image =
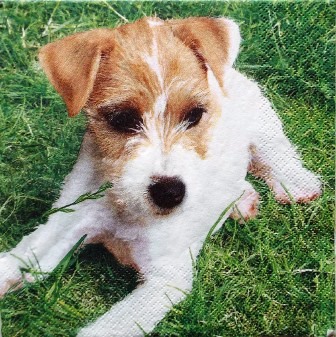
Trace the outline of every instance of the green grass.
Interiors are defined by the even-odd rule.
[[[48,42],[71,33],[97,27],[112,26],[123,22],[108,6],[112,7],[130,21],[146,15],[156,14],[162,18],[196,16],[228,16],[240,23],[244,39],[237,65],[240,70],[256,79],[265,87],[283,122],[288,135],[297,146],[307,167],[321,175],[324,185],[323,196],[309,205],[284,206],[277,204],[265,184],[250,178],[262,197],[259,217],[255,220],[242,225],[232,220],[227,221],[220,232],[213,236],[198,259],[192,293],[161,322],[152,336],[206,337],[225,336],[325,336],[328,329],[334,326],[333,228],[334,182],[333,140],[334,126],[333,84],[334,58],[334,3],[306,2],[191,2],[46,3],[0,3],[0,10],[0,251],[10,249],[37,225],[46,219],[42,217],[57,197],[63,179],[74,163],[85,127],[84,116],[67,119],[64,104],[35,65],[38,48]],[[7,295],[0,303],[3,337],[37,337],[74,336],[77,329],[104,312],[137,286],[137,275],[133,271],[117,264],[113,258],[100,247],[91,246],[86,248],[65,262],[66,271],[61,268],[47,280]]]

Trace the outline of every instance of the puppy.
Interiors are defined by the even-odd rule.
[[[192,286],[192,258],[197,256],[210,229],[225,208],[231,207],[223,219],[229,216],[247,219],[256,216],[259,195],[245,179],[248,171],[265,180],[280,203],[307,202],[320,195],[320,181],[314,174],[303,167],[298,155],[283,131],[281,123],[268,100],[264,97],[258,85],[233,69],[240,42],[239,28],[233,21],[222,18],[193,18],[163,21],[157,18],[146,18],[114,29],[98,29],[73,35],[47,45],[41,49],[39,56],[41,65],[48,78],[65,102],[70,116],[76,116],[83,108],[89,120],[77,163],[65,180],[61,196],[53,207],[61,207],[74,201],[79,195],[98,189],[104,182],[112,182],[113,186],[102,199],[86,201],[75,206],[75,213],[53,213],[48,221],[22,240],[12,251],[0,254],[0,294],[4,295],[10,288],[26,279],[33,281],[33,275],[22,275],[20,268],[32,263],[45,274],[51,272],[82,236],[86,235],[85,243],[102,243],[122,263],[138,270],[144,276],[144,283],[96,321],[79,331],[78,337],[127,337],[142,336],[152,330],[172,306],[183,299]]]

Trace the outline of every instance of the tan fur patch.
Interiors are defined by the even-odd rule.
[[[137,147],[133,145],[129,147],[129,140],[134,135],[127,135],[111,130],[98,110],[102,104],[127,105],[137,110],[143,117],[145,113],[153,117],[157,98],[164,95],[166,99],[163,114],[165,119],[156,121],[158,130],[164,130],[164,151],[168,153],[176,142],[180,142],[189,149],[196,151],[200,157],[206,158],[208,131],[216,120],[211,118],[212,109],[209,105],[208,88],[206,73],[209,65],[221,85],[223,65],[228,57],[228,28],[222,19],[197,18],[163,21],[157,18],[144,18],[133,23],[121,26],[115,29],[100,29],[73,35],[45,46],[40,53],[41,63],[50,80],[65,101],[70,115],[75,115],[85,105],[89,118],[89,131],[96,141],[101,157],[125,163]],[[183,133],[175,132],[188,110],[202,104],[208,111],[197,126]],[[122,164],[113,174],[121,175]]]
[[[97,30],[74,34],[58,41],[48,44],[41,49],[39,53],[39,57],[40,63],[49,79],[55,88],[63,98],[66,104],[70,116],[74,116],[79,113],[85,104],[93,87],[101,56],[101,47],[104,43],[114,32],[108,29],[97,29]]]
[[[102,243],[107,250],[113,254],[118,261],[120,263],[131,267],[138,271],[141,270],[140,269],[134,260],[131,245],[126,241],[119,239],[114,238],[114,237],[107,233],[95,237],[95,243]]]
[[[222,19],[218,19],[203,17],[197,18],[190,18],[182,20],[172,20],[168,21],[171,25],[175,35],[179,37],[187,46],[196,52],[198,58],[202,63],[202,59],[211,67],[221,86],[223,86],[223,65],[228,61],[229,39],[229,33],[227,25],[223,21]]]
[[[102,59],[95,83],[87,105],[88,113],[91,117],[89,128],[104,157],[119,161],[125,163],[136,150],[137,146],[132,146],[131,150],[126,150],[128,142],[131,137],[141,137],[141,135],[126,135],[110,129],[104,119],[99,115],[97,107],[103,104],[121,105],[126,104],[136,108],[143,117],[146,113],[153,119],[156,101],[160,95],[165,95],[167,100],[163,119],[155,121],[157,128],[165,128],[163,143],[165,152],[169,152],[172,147],[177,141],[181,141],[188,149],[195,150],[203,159],[206,155],[208,130],[211,126],[211,108],[203,117],[198,126],[181,133],[176,133],[176,128],[183,120],[184,115],[195,106],[202,104],[207,108],[209,104],[208,99],[208,87],[206,75],[193,51],[182,43],[172,32],[169,26],[165,25],[151,27],[146,20],[140,20],[136,24],[123,26],[115,30],[113,42],[110,47],[106,44],[103,50],[104,57]],[[148,57],[156,58],[160,73],[148,64]],[[122,166],[118,171],[117,175],[121,174]]]
[[[207,76],[209,66],[221,84],[223,65],[227,57],[227,28],[221,19],[198,18],[181,20],[163,21],[156,18],[145,18],[134,23],[121,26],[115,29],[100,29],[74,35],[50,44],[43,48],[40,54],[42,65],[52,83],[65,100],[70,115],[76,115],[83,106],[88,116],[88,130],[87,135],[94,146],[95,165],[103,180],[115,181],[122,177],[125,164],[135,157],[140,146],[151,146],[153,141],[159,137],[163,153],[169,153],[177,142],[189,150],[194,151],[203,159],[207,156],[209,133],[221,112],[211,100]],[[135,132],[122,132],[114,127],[109,116],[126,110],[133,110],[140,122],[144,123],[144,128]],[[205,111],[198,124],[187,128],[182,126],[191,110],[201,106]],[[122,213],[126,206],[121,204],[118,196],[110,193],[117,210]]]

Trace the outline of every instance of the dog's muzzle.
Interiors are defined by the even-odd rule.
[[[184,183],[177,177],[172,177],[163,176],[159,177],[153,177],[153,183],[149,186],[148,190],[151,198],[154,203],[159,207],[163,209],[170,209],[175,207],[182,202],[185,195],[186,188]]]

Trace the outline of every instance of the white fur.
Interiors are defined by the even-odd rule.
[[[159,20],[156,21],[151,19],[148,19],[147,21],[150,27],[155,27],[160,26],[164,25],[162,24],[164,23]]]
[[[167,101],[167,95],[162,93],[161,95],[157,97],[154,107],[154,115],[158,120],[159,118],[163,119],[163,115],[166,109]]]
[[[157,38],[155,32],[153,32],[153,33],[152,54],[148,55],[148,54],[144,56],[145,61],[147,62],[150,68],[157,76],[160,85],[162,90],[163,90],[164,84],[162,69],[159,62],[159,53],[158,49]]]
[[[239,52],[239,50],[241,39],[239,28],[239,27],[233,20],[225,19],[220,19],[223,20],[227,27],[229,31],[229,45],[228,56],[227,65],[231,67],[236,59]]]
[[[95,242],[95,238],[102,233],[108,233],[113,240],[127,242],[132,250],[134,259],[144,275],[145,283],[113,307],[103,316],[80,331],[77,337],[128,337],[143,336],[142,329],[149,333],[174,304],[182,300],[192,288],[192,258],[196,258],[211,227],[223,210],[246,191],[257,193],[245,179],[250,158],[249,148],[251,144],[255,145],[258,154],[272,169],[272,182],[275,187],[275,193],[283,193],[280,183],[284,184],[294,196],[309,195],[319,190],[320,184],[317,178],[303,167],[296,152],[284,134],[279,120],[268,101],[255,83],[231,68],[225,70],[225,96],[211,69],[208,70],[208,81],[211,98],[221,110],[221,115],[210,133],[206,159],[202,159],[198,154],[177,142],[168,152],[163,149],[162,131],[156,129],[155,119],[161,117],[165,107],[165,96],[158,97],[153,114],[146,114],[144,125],[145,139],[138,135],[127,146],[138,145],[138,152],[126,164],[121,178],[114,182],[114,190],[120,197],[119,202],[133,215],[129,218],[121,220],[107,202],[106,197],[96,200],[89,200],[77,205],[74,213],[56,213],[51,216],[46,224],[38,227],[33,233],[26,237],[12,251],[0,255],[0,295],[5,293],[22,278],[19,268],[27,264],[49,273],[83,235],[87,235],[85,243]],[[103,182],[93,169],[89,134],[86,136],[79,158],[74,168],[65,181],[61,196],[54,206],[58,207],[70,203],[83,193],[96,190]],[[178,176],[186,184],[186,195],[181,205],[167,216],[157,216],[146,196],[148,186],[155,175],[162,176]],[[162,82],[162,75],[158,60],[157,46],[154,39],[152,55],[145,57],[148,63]],[[238,50],[236,44],[230,52],[232,64]],[[240,204],[247,210],[249,198]],[[238,40],[236,32],[232,38]]]

